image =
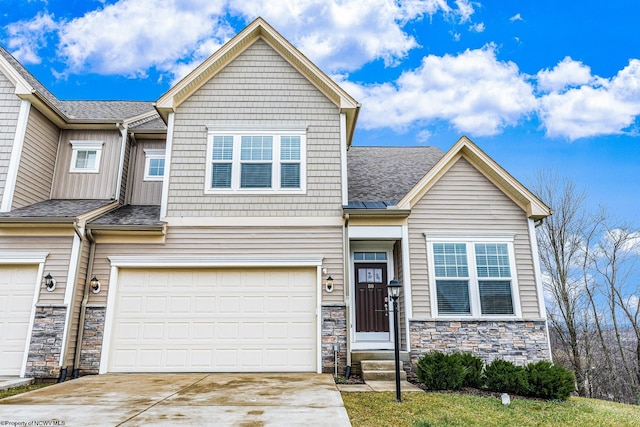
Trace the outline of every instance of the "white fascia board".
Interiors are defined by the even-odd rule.
[[[256,257],[252,258],[242,257],[169,257],[147,256],[111,256],[109,258],[112,267],[128,267],[132,268],[149,267],[160,268],[164,267],[169,268],[187,268],[191,267],[195,268],[210,267],[313,267],[322,266],[323,257],[283,257],[279,258],[273,257]]]
[[[314,227],[333,226],[342,227],[344,222],[341,216],[327,217],[276,217],[278,216],[266,217],[253,216],[251,217],[163,217],[162,220],[167,222],[169,227]]]
[[[2,200],[0,207],[0,212],[9,212],[12,206],[15,189],[17,181],[17,176],[22,153],[31,104],[28,100],[22,100],[21,103],[13,141],[12,150],[10,155],[4,190]]]
[[[351,240],[364,239],[401,239],[403,236],[402,226],[349,226],[349,237]]]
[[[127,138],[127,128],[123,126],[120,130],[122,138],[121,139],[121,148],[118,171],[116,190],[113,199],[120,200],[120,195],[123,183],[123,178],[125,158]]]

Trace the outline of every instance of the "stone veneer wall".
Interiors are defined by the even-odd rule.
[[[410,325],[411,359],[414,369],[418,360],[423,354],[434,351],[449,353],[457,351],[471,353],[481,358],[488,363],[497,358],[508,360],[516,364],[521,365],[537,361],[550,359],[550,351],[546,331],[546,324],[545,320],[535,321],[419,321],[411,320]]]
[[[338,344],[338,375],[343,375],[347,360],[347,338],[346,315],[346,305],[324,305],[322,308],[322,323],[321,327],[322,341],[322,372],[333,374],[335,369],[334,344]]]
[[[58,378],[60,373],[60,356],[66,317],[66,306],[36,306],[35,315],[28,356],[26,366],[25,376],[37,378]]]
[[[83,330],[82,345],[80,354],[79,375],[85,375],[98,374],[99,372],[106,312],[106,306],[86,306],[85,321]]]

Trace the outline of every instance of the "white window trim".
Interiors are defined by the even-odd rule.
[[[516,319],[522,318],[514,247],[514,236],[505,234],[479,234],[463,236],[454,234],[448,236],[438,233],[432,235],[425,233],[427,254],[429,285],[432,317],[446,319],[479,319],[483,320]],[[471,314],[438,314],[435,268],[433,256],[433,243],[466,243],[469,274],[469,294]],[[511,270],[511,289],[514,314],[482,315],[475,256],[475,244],[482,243],[499,243],[506,244],[509,257],[509,266]]]
[[[306,137],[307,128],[303,126],[290,126],[266,127],[246,126],[222,127],[214,125],[208,125],[206,168],[206,174],[204,188],[204,194],[306,194],[306,174],[307,170]],[[240,170],[242,161],[240,160],[241,136],[273,136],[272,161],[272,188],[240,188]],[[211,188],[212,172],[213,136],[233,136],[232,176],[231,188]],[[300,136],[300,188],[280,188],[280,165],[283,164],[280,159],[280,140],[281,136]],[[291,163],[289,160],[283,163]]]
[[[104,142],[105,141],[77,141],[71,140],[70,143],[72,146],[72,152],[70,168],[69,172],[74,173],[99,173],[101,158]],[[90,151],[96,150],[95,168],[76,168],[77,155],[79,151]]]
[[[164,175],[161,176],[149,175],[150,165],[150,161],[153,159],[165,159],[165,149],[144,149],[145,156],[144,181],[163,181]],[[165,174],[166,172],[166,161],[165,163]]]

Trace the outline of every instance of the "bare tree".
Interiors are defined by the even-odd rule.
[[[581,323],[579,315],[586,307],[587,301],[584,294],[581,268],[585,264],[584,238],[585,232],[589,229],[590,219],[586,214],[584,204],[587,192],[576,189],[575,184],[567,179],[561,179],[554,173],[540,172],[533,186],[533,191],[552,209],[553,214],[537,229],[537,233],[541,263],[545,278],[545,288],[548,299],[548,315],[550,324],[575,374],[578,394],[582,396],[587,396],[587,379],[581,349],[580,337]]]
[[[627,378],[627,383],[633,395],[636,404],[640,404],[640,287],[637,266],[640,259],[640,232],[633,230],[627,226],[608,226],[603,237],[599,242],[594,260],[594,269],[597,275],[596,279],[602,283],[601,288],[608,304],[610,318],[616,346],[610,350],[618,353],[621,366]]]

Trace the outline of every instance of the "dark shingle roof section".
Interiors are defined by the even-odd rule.
[[[348,165],[348,176],[349,208],[374,209],[384,209],[388,205],[396,205],[445,154],[436,147],[362,147],[352,146],[347,153]]]
[[[140,123],[129,127],[129,130],[134,132],[153,131],[166,131],[167,128],[163,120],[158,116],[156,116],[151,120]]]
[[[4,48],[0,45],[0,55],[5,58],[18,73],[44,98],[52,105],[65,115],[66,119],[75,120],[121,121],[154,110],[153,102],[143,101],[62,101],[58,99],[48,90],[18,61]]]
[[[69,119],[84,120],[98,120],[119,121],[137,116],[154,110],[154,106],[152,102],[138,101],[59,101],[62,107],[62,110]]]
[[[126,205],[110,212],[94,220],[89,223],[89,228],[95,225],[100,226],[162,226],[166,223],[159,220],[160,214],[160,206],[150,205]]]
[[[113,203],[113,200],[93,199],[55,199],[44,201],[20,208],[14,210],[10,212],[0,214],[0,218],[67,218],[71,219]]]

